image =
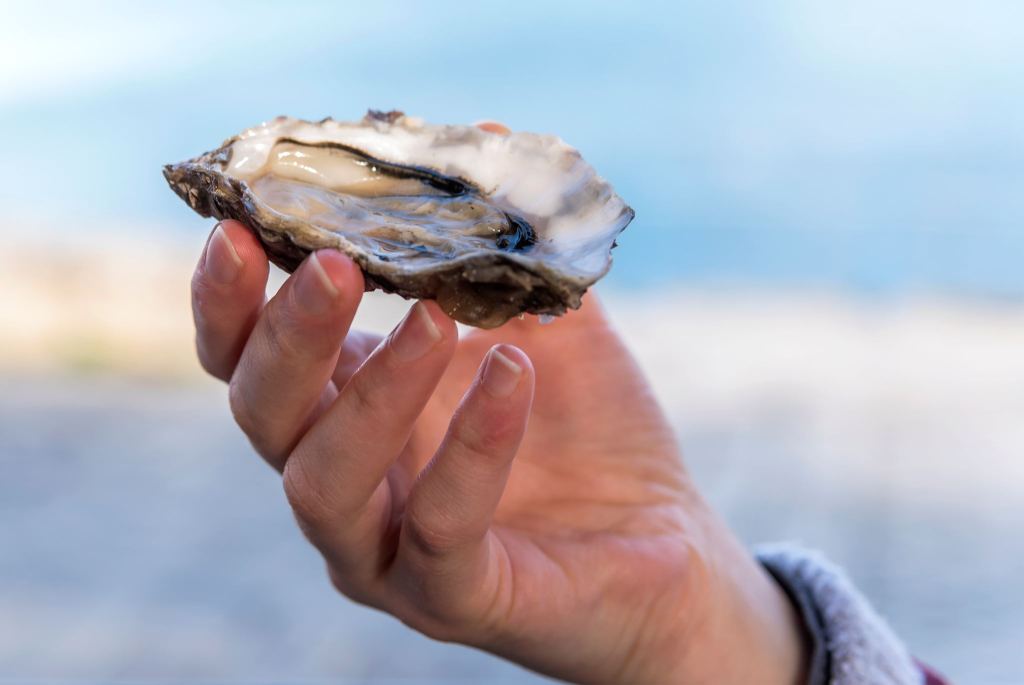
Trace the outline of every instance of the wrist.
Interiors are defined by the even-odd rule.
[[[652,676],[651,681],[682,683],[754,682],[777,685],[806,685],[811,652],[810,637],[800,615],[787,594],[741,544],[710,507],[702,503],[700,535],[695,544],[694,562],[683,582],[693,583],[694,602],[678,619],[679,627],[673,633],[683,636],[679,645],[665,645],[665,658],[652,661],[665,666],[661,673]]]

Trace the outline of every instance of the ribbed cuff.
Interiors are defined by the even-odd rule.
[[[802,616],[812,640],[812,661],[808,685],[923,685],[924,676],[901,642],[853,585],[844,572],[816,552],[793,545],[763,545],[755,549],[755,555],[787,593]]]

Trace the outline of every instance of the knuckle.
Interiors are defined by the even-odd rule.
[[[351,599],[355,599],[354,596],[355,592],[352,583],[341,573],[329,565],[328,570],[328,577],[333,588],[339,593]]]
[[[466,642],[469,635],[476,639],[481,637],[478,605],[471,597],[472,593],[470,588],[453,588],[449,579],[428,574],[418,576],[412,585],[401,588],[400,594],[405,600],[398,605],[385,607],[406,625],[434,640],[445,642]]]
[[[434,517],[411,513],[403,523],[407,540],[413,550],[420,555],[429,559],[438,559],[450,552],[456,545],[456,540],[440,526]]]
[[[489,459],[501,449],[508,441],[507,431],[497,430],[489,430],[485,431],[475,427],[465,420],[457,420],[453,423],[449,438],[456,450],[466,453],[477,462]]]
[[[333,317],[318,319],[303,314],[293,305],[286,300],[275,300],[264,309],[264,319],[266,331],[266,342],[268,354],[288,364],[337,360],[344,332],[339,326],[343,322],[343,318]]]
[[[359,586],[349,575],[328,564],[328,577],[333,588],[339,593],[352,600],[362,604],[368,604],[366,595]]]
[[[379,383],[375,383],[371,377],[374,365],[362,366],[351,378],[345,386],[346,391],[350,391],[357,408],[359,415],[364,417],[371,422],[375,420],[383,409],[387,405],[384,391]]]
[[[416,631],[435,641],[445,643],[465,643],[467,639],[464,630],[459,626],[455,625],[444,610],[425,610],[421,608],[419,612],[408,616],[399,616],[400,620],[406,625]]]
[[[367,606],[378,608],[384,608],[372,583],[367,583],[365,579],[355,577],[352,573],[337,568],[331,564],[327,564],[328,575],[331,585],[336,591],[354,602]]]
[[[254,450],[276,469],[280,471],[286,462],[289,453],[294,445],[288,441],[289,434],[282,434],[280,424],[267,416],[267,412],[253,407],[250,396],[252,388],[246,389],[245,374],[233,373],[228,380],[228,401],[234,419],[236,423],[249,440]]]
[[[285,464],[282,481],[286,498],[293,511],[296,518],[304,532],[311,537],[333,519],[332,511],[322,495],[315,486],[304,468],[300,459],[291,459]]]
[[[234,378],[230,381],[228,394],[229,404],[233,417],[237,424],[246,435],[252,438],[256,427],[245,393],[238,379]]]
[[[281,311],[281,306],[268,306],[264,313],[264,320],[266,327],[266,342],[270,348],[268,352],[271,357],[286,360],[295,359],[303,354],[304,348],[299,339],[297,327],[292,319]]]

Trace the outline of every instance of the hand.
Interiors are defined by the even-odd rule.
[[[474,330],[460,339],[455,324],[431,301],[418,302],[387,339],[348,330],[364,290],[360,269],[337,251],[320,251],[306,260],[269,303],[264,303],[268,262],[256,238],[239,222],[224,221],[213,231],[192,283],[199,358],[208,372],[230,383],[231,409],[258,452],[283,474],[284,489],[303,531],[324,556],[333,585],[352,599],[384,610],[431,637],[476,646],[555,677],[584,682],[735,683],[801,683],[808,657],[801,623],[788,600],[702,499],[682,465],[673,434],[642,376],[591,293],[581,309],[542,327],[532,316],[491,331]]]

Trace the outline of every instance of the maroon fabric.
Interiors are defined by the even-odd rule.
[[[950,681],[927,665],[916,659],[915,662],[924,677],[924,685],[952,685]]]

